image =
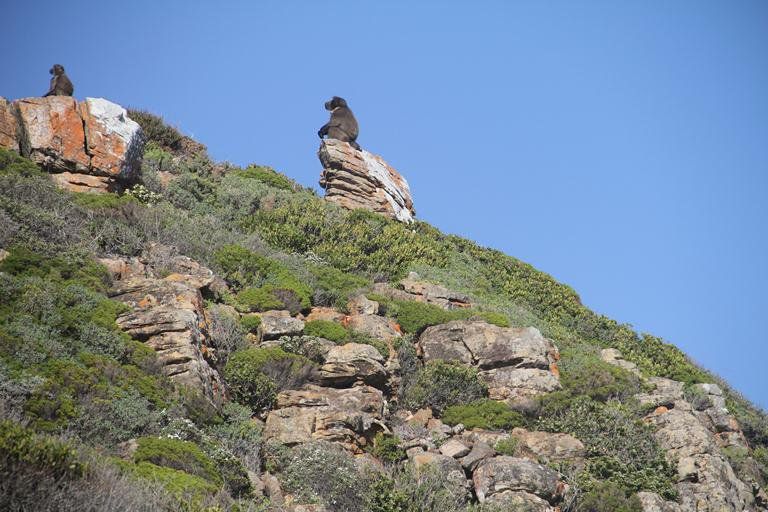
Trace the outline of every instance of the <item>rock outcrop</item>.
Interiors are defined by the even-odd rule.
[[[432,360],[452,360],[479,367],[481,376],[488,385],[490,398],[505,401],[512,405],[527,406],[531,399],[537,396],[560,388],[556,364],[559,354],[556,347],[535,328],[502,328],[483,321],[461,320],[430,327],[423,332],[417,344],[425,362]]]
[[[111,298],[127,305],[131,309],[117,318],[118,325],[125,331],[154,349],[165,374],[174,380],[200,392],[216,405],[221,404],[225,398],[225,389],[219,374],[207,361],[206,354],[211,355],[207,343],[208,337],[201,290],[214,282],[214,275],[210,270],[183,256],[173,256],[163,261],[162,269],[154,265],[160,260],[153,258],[153,252],[168,252],[168,248],[161,246],[150,246],[140,258],[122,259],[104,259],[100,261],[112,272],[116,282],[109,294]]]
[[[276,406],[268,415],[264,432],[264,440],[273,440],[288,446],[315,440],[335,442],[353,452],[361,453],[363,448],[376,432],[386,430],[383,420],[384,399],[380,390],[366,386],[358,386],[346,389],[327,388],[314,385],[306,385],[302,390],[286,390],[278,394]]]
[[[506,506],[513,510],[515,506],[526,505],[528,510],[550,511],[555,509],[550,506],[559,502],[562,498],[565,486],[557,472],[527,459],[505,456],[496,456],[482,461],[473,472],[473,478],[476,495],[481,503],[492,503]]]
[[[364,209],[384,214],[406,223],[412,222],[415,212],[408,183],[401,175],[380,157],[364,150],[358,151],[347,143],[332,139],[324,139],[319,150],[318,155],[324,169],[321,174],[320,184],[325,190],[326,199],[348,209]]]
[[[464,308],[468,308],[472,306],[470,299],[467,295],[450,290],[443,286],[420,279],[419,275],[414,272],[410,272],[407,277],[403,279],[394,287],[387,283],[374,283],[373,291],[384,296],[399,300],[407,300],[427,303],[435,305],[448,310]]]
[[[120,106],[101,98],[87,98],[80,103],[72,97],[52,96],[24,98],[10,102],[0,97],[0,146],[17,151],[53,174],[54,180],[61,187],[74,191],[104,192],[122,189],[135,180],[139,172],[144,144],[144,137],[138,124],[129,118],[125,109]]]

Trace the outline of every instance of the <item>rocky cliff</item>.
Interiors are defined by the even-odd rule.
[[[520,261],[416,222],[407,183],[378,156],[326,139],[320,149],[326,198],[322,199],[267,168],[217,166],[200,151],[172,153],[168,140],[182,140],[178,133],[145,114],[140,121],[153,124],[154,149],[141,156],[143,132],[117,105],[95,99],[36,98],[0,103],[0,147],[0,184],[0,416],[0,510],[202,510],[374,511],[708,512],[768,510],[768,421],[765,415],[674,347],[590,312],[570,289]],[[134,181],[145,187],[144,195],[114,193]],[[360,207],[383,215],[355,215]]]

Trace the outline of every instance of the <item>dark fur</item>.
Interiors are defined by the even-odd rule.
[[[63,67],[59,64],[54,64],[49,73],[53,76],[50,83],[50,89],[43,97],[52,96],[73,96],[74,88],[72,83],[66,74]]]
[[[359,132],[358,124],[352,112],[347,105],[346,101],[342,98],[335,96],[325,104],[326,110],[331,111],[330,121],[322,126],[318,132],[318,134],[321,139],[325,136],[332,139],[336,139],[348,143],[357,150],[361,150],[360,146],[356,142]]]

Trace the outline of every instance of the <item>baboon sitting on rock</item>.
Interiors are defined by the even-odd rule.
[[[352,112],[343,98],[335,96],[325,104],[325,109],[331,112],[330,121],[322,126],[318,132],[318,134],[321,139],[327,135],[330,138],[346,142],[359,151],[362,149],[356,141],[359,131],[358,124]]]
[[[49,73],[54,76],[51,78],[49,91],[43,97],[52,96],[72,96],[74,91],[73,84],[67,76],[62,65],[58,64],[54,64]]]

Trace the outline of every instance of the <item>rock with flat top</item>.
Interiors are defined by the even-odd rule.
[[[324,385],[339,387],[349,386],[356,382],[360,382],[377,387],[382,387],[386,381],[386,372],[383,365],[385,360],[375,348],[369,345],[354,343],[349,343],[331,348],[326,355],[325,362],[320,368],[319,376]]]
[[[403,176],[385,162],[381,157],[364,150],[358,151],[347,143],[333,139],[323,139],[318,155],[324,169],[321,175],[320,184],[325,190],[325,199],[348,209],[363,209],[384,214],[405,223],[412,223],[415,212],[408,183]]]

